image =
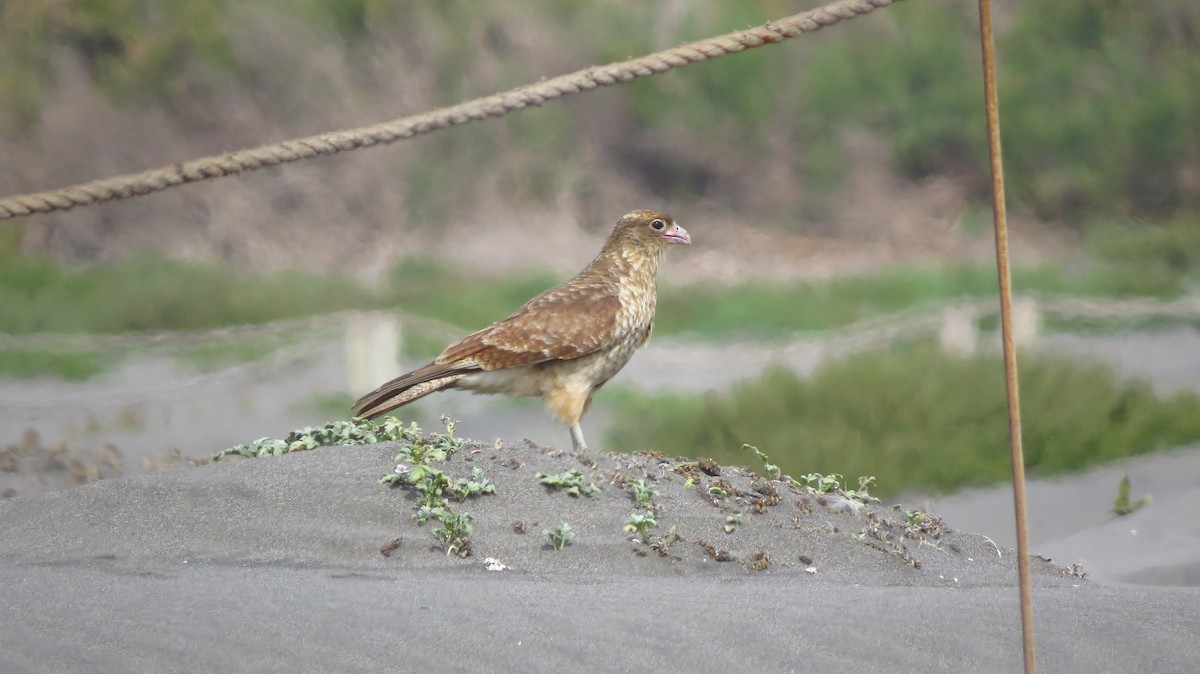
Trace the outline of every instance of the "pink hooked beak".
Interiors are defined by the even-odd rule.
[[[691,238],[688,232],[682,227],[677,224],[672,224],[661,236],[669,242],[667,243],[691,245]]]

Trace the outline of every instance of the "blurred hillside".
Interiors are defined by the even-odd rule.
[[[617,215],[637,205],[667,206],[718,249],[740,248],[764,274],[789,275],[789,267],[842,260],[853,269],[886,257],[961,257],[986,230],[986,165],[975,11],[970,3],[929,0],[901,4],[802,39],[381,149],[288,166],[121,203],[23,220],[0,227],[0,247],[85,263],[147,246],[193,259],[225,261],[246,269],[353,267],[361,277],[379,279],[397,259],[430,250],[467,261],[484,271],[531,263],[570,271],[583,259],[561,260],[563,250],[588,251]],[[313,133],[393,119],[585,67],[764,22],[817,4],[759,0],[740,2],[463,2],[151,0],[5,0],[0,15],[0,193],[40,190]],[[1053,228],[1073,236],[1098,224],[1190,219],[1200,204],[1200,5],[1190,0],[1013,0],[998,4],[1008,186],[1019,233]],[[697,254],[692,264],[721,271],[719,260]]]

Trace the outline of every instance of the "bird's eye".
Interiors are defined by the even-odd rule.
[[[666,226],[664,221],[661,219],[655,219],[651,221],[650,225],[653,229],[658,230],[662,230]]]

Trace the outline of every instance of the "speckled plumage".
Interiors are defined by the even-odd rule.
[[[656,278],[660,260],[670,244],[690,244],[689,234],[665,214],[641,209],[621,217],[598,256],[574,277],[530,300],[512,315],[447,347],[434,362],[390,381],[360,399],[354,406],[360,416],[373,418],[438,390],[456,388],[481,393],[500,393],[514,397],[540,396],[556,418],[569,426],[576,449],[586,448],[578,422],[589,407],[592,395],[628,362],[635,351],[649,340],[656,306]]]

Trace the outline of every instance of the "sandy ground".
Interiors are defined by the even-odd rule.
[[[768,483],[727,468],[687,489],[671,461],[598,455],[594,466],[523,443],[459,454],[448,469],[459,477],[480,466],[499,489],[462,505],[476,517],[471,557],[446,556],[429,525],[417,527],[413,494],[376,483],[392,466],[397,447],[329,448],[283,457],[191,467],[181,460],[165,472],[129,478],[170,442],[189,456],[320,420],[297,404],[301,395],[338,390],[343,381],[336,341],[278,371],[257,367],[180,384],[166,362],[132,363],[156,388],[132,400],[127,381],[96,381],[93,393],[24,386],[0,400],[8,446],[32,422],[44,433],[29,457],[5,450],[24,470],[0,472],[0,488],[21,494],[0,500],[0,578],[6,610],[0,612],[0,672],[121,671],[707,671],[729,670],[802,671],[834,667],[868,671],[1017,671],[1021,664],[1010,488],[1003,486],[937,497],[909,493],[901,502],[937,514],[953,534],[934,525],[908,533],[901,514],[884,507],[849,513],[775,482],[780,503],[754,510]],[[1055,480],[1032,479],[1029,488],[1031,551],[1037,555],[1034,593],[1039,662],[1044,671],[1194,671],[1200,644],[1200,446],[1130,459]],[[772,360],[809,372],[822,357],[817,348],[742,355],[657,341],[622,374],[642,389],[721,387]],[[1196,387],[1195,331],[1167,332],[1154,339],[1049,337],[1046,346],[1111,362],[1127,375],[1148,377],[1162,393]],[[466,435],[566,442],[566,432],[533,406],[463,395],[446,397],[435,407],[462,419]],[[621,528],[637,505],[617,483],[638,477],[656,484],[659,526],[640,544]],[[540,486],[535,475],[569,468],[584,470],[604,491],[594,498],[573,499]],[[1108,512],[1124,475],[1152,503],[1124,518]],[[549,549],[541,530],[567,520],[579,537],[561,553]],[[124,454],[72,454],[63,443],[118,445]],[[719,478],[737,489],[716,504],[702,495]],[[56,432],[64,408],[73,420],[95,417],[94,426]],[[589,417],[589,430],[605,425],[602,408]],[[482,561],[491,556],[509,568],[490,572]],[[66,490],[73,480],[107,479]],[[1062,570],[1079,563],[1087,578]],[[108,405],[84,413],[91,398]],[[744,518],[726,534],[727,517]],[[672,525],[679,539],[666,545]]]
[[[1081,563],[1092,580],[1108,583],[1200,587],[1200,489],[1200,448],[1195,446],[1162,453],[1129,458],[1066,477],[1029,480],[1027,495],[1031,551],[1068,564]],[[985,533],[1001,545],[1016,545],[1011,488],[1008,484],[990,488],[968,490],[946,497],[926,499],[910,497],[908,501],[949,518],[960,528]],[[1147,495],[1150,503],[1126,517],[1115,517],[1111,512],[1119,483],[1126,475],[1131,479],[1131,501]]]
[[[676,460],[639,455],[580,457],[522,444],[464,448],[442,467],[457,478],[479,467],[497,490],[454,506],[475,515],[470,557],[445,554],[431,523],[420,528],[411,518],[418,504],[412,489],[381,486],[377,479],[394,468],[397,445],[322,449],[280,457],[185,467],[0,502],[0,576],[7,610],[0,612],[0,671],[634,671],[805,671],[833,667],[867,671],[1015,671],[1021,666],[1014,554],[973,533],[950,531],[936,518],[909,529],[902,514],[885,507],[847,508],[845,502],[725,466],[717,476]],[[1045,672],[1192,671],[1200,651],[1200,589],[1095,582],[1038,559],[1033,560],[1039,661]],[[644,541],[621,528],[637,507],[626,485],[636,478],[654,485],[658,525]],[[576,499],[541,485],[536,475],[577,468],[602,491]],[[570,523],[578,538],[560,552],[552,551],[540,531],[561,521]],[[1145,531],[1161,506],[1175,512],[1188,504],[1157,500],[1119,524]],[[507,570],[487,570],[486,558],[498,559]],[[713,497],[709,486],[724,488],[725,498]]]

